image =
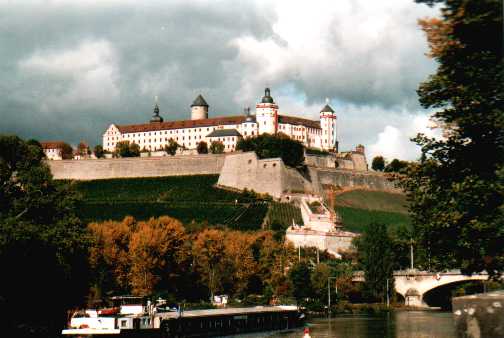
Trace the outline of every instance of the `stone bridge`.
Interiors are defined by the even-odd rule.
[[[424,295],[428,292],[436,288],[449,284],[461,282],[478,280],[483,281],[488,279],[488,274],[485,272],[474,274],[470,276],[462,274],[459,270],[452,270],[444,272],[435,272],[421,271],[414,269],[394,271],[394,281],[395,291],[403,296],[405,300],[405,305],[412,306],[424,307],[428,306],[423,300]],[[364,273],[359,271],[354,274],[353,281],[358,282],[364,282]]]

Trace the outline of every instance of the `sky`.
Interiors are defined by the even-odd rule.
[[[0,132],[43,140],[62,140],[74,145],[83,140],[92,146],[101,143],[101,136],[110,124],[146,123],[152,115],[154,97],[158,96],[161,113],[165,120],[190,119],[190,103],[201,93],[210,106],[209,116],[240,115],[245,107],[254,108],[268,86],[281,114],[316,119],[327,98],[337,114],[340,150],[351,150],[359,143],[365,145],[368,158],[381,154],[388,159],[414,160],[419,157],[419,149],[409,139],[420,132],[435,136],[436,132],[429,128],[429,112],[419,105],[416,90],[419,84],[436,71],[437,64],[425,55],[428,51],[425,35],[419,28],[417,19],[438,15],[438,10],[406,0],[320,0],[277,0],[273,1],[209,0],[132,1],[128,0],[0,0]]]

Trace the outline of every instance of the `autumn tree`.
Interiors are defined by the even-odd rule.
[[[94,298],[101,298],[102,294],[107,293],[110,291],[129,292],[129,273],[130,267],[129,248],[131,236],[137,225],[135,219],[131,217],[127,217],[122,221],[107,221],[99,223],[89,223],[88,228],[93,240],[93,245],[90,251],[90,263],[94,273]]]
[[[504,269],[504,166],[504,73],[502,27],[503,23],[502,2],[498,0],[463,1],[459,0],[440,1],[430,0],[416,0],[428,4],[441,3],[441,18],[420,20],[430,46],[430,54],[438,63],[437,72],[419,86],[418,92],[422,106],[436,110],[432,118],[443,131],[444,139],[433,139],[420,134],[413,140],[422,148],[422,156],[419,164],[411,165],[402,184],[410,201],[409,206],[417,242],[425,248],[433,270],[459,268],[466,274],[485,270],[495,275]]]
[[[214,229],[205,229],[197,235],[192,247],[192,253],[194,260],[196,270],[200,272],[202,282],[207,286],[210,293],[210,298],[213,299],[213,297],[217,292],[221,290],[223,278],[225,277],[223,273],[226,267],[224,263],[224,259],[226,255],[225,250],[225,234],[222,230]]]
[[[186,236],[184,228],[179,221],[167,216],[156,219],[152,218],[145,222],[139,222],[135,232],[132,234],[129,248],[130,270],[129,281],[132,287],[133,294],[140,295],[150,295],[157,289],[169,290],[176,291],[175,285],[180,272],[179,265],[188,259],[189,252],[185,246]]]

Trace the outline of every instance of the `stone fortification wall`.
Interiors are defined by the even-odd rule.
[[[325,155],[317,155],[305,154],[305,164],[309,166],[320,168],[334,168],[350,170],[361,171],[367,171],[368,169],[366,157],[363,153],[355,152],[349,152],[343,157],[332,153]]]
[[[195,156],[187,156],[136,158],[103,159],[87,160],[74,160],[48,161],[48,164],[55,179],[65,179],[86,180],[99,179],[122,178],[147,177],[173,176],[207,174],[219,174],[224,164],[225,155],[197,155]]]
[[[363,171],[353,171],[347,170],[309,167],[309,177],[305,178],[296,170],[285,166],[280,158],[259,160],[254,152],[227,154],[219,179],[218,184],[222,186],[242,190],[246,188],[261,193],[267,193],[275,197],[279,197],[284,193],[313,193],[323,196],[324,192],[324,185],[331,185],[341,188],[355,188],[400,193],[401,191],[394,186],[393,182],[388,181],[385,175],[379,173]]]
[[[332,169],[326,169],[310,168],[310,174],[312,178],[312,183],[314,191],[319,194],[322,194],[323,190],[323,185],[330,185],[342,188],[357,188],[371,190],[383,191],[395,193],[401,193],[402,191],[396,187],[394,183],[388,180],[385,174],[373,172],[351,171]]]
[[[286,169],[281,158],[265,159],[259,160],[254,152],[242,153],[227,155],[218,181],[218,185],[237,189],[244,189],[253,190],[259,193],[267,193],[275,197],[280,197],[284,189],[285,183]]]

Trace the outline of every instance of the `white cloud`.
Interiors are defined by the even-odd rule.
[[[400,124],[388,125],[378,134],[377,141],[369,146],[367,150],[367,155],[370,160],[374,157],[380,155],[384,157],[389,161],[395,158],[403,160],[415,160],[419,158],[420,154],[420,148],[414,143],[409,140],[420,132],[429,137],[441,138],[441,131],[438,129],[432,129],[433,125],[429,118],[429,115],[418,115],[416,116],[409,116]]]

